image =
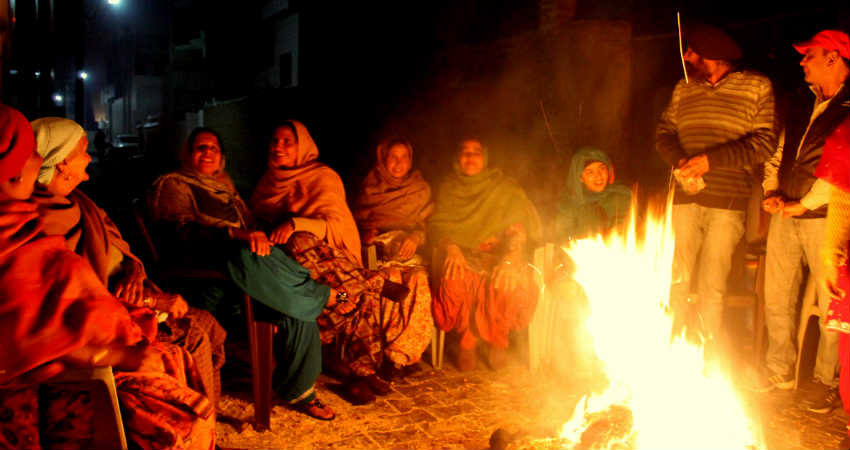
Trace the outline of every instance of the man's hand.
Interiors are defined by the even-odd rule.
[[[790,202],[785,202],[782,210],[782,214],[784,218],[795,217],[799,216],[803,214],[809,210],[799,202],[795,201]]]
[[[446,248],[446,256],[444,264],[444,276],[450,280],[459,279],[462,275],[466,267],[466,261],[459,247],[455,244],[448,244]]]
[[[706,154],[700,154],[692,157],[679,166],[680,173],[683,178],[699,178],[709,171],[709,161]]]
[[[776,214],[781,212],[784,207],[784,200],[781,195],[772,193],[767,195],[764,199],[762,203],[762,209],[771,214]]]
[[[292,220],[288,220],[274,229],[269,237],[272,243],[280,245],[285,244],[294,232],[294,226]]]

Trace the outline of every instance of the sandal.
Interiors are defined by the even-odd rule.
[[[348,394],[353,405],[364,405],[376,401],[375,394],[371,389],[368,382],[364,379],[360,379],[348,385]]]
[[[366,377],[365,378],[371,390],[377,395],[383,396],[388,394],[392,391],[389,383],[383,380],[376,375],[373,374]]]
[[[307,415],[320,420],[329,421],[335,419],[335,413],[329,406],[324,404],[316,396],[311,401],[295,405],[295,409]]]

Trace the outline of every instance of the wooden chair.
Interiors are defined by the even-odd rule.
[[[102,449],[119,449],[124,450],[128,449],[112,368],[107,366],[83,369],[73,369],[67,370],[46,381],[45,384],[56,385],[66,385],[71,388],[90,391],[95,419],[97,423],[96,430],[88,448],[97,450]]]
[[[255,420],[254,427],[257,431],[270,429],[272,385],[272,375],[274,367],[273,345],[274,325],[271,323],[255,320],[254,309],[254,301],[249,295],[243,294],[243,302],[251,356],[253,397],[255,409]],[[181,268],[168,268],[158,267],[157,275],[164,288],[171,290],[178,287],[182,282],[204,280],[230,281],[230,277],[225,272],[217,270],[204,270]],[[140,232],[146,244],[154,263],[159,263],[159,253],[152,237],[146,215],[143,209],[142,203],[137,201],[134,205],[133,212]]]
[[[755,275],[752,278],[752,285],[742,289],[729,290],[724,298],[724,308],[731,308],[752,309],[753,349],[754,367],[760,367],[763,354],[766,333],[765,322],[765,312],[764,289],[766,251],[763,243],[747,244],[743,260],[744,268]]]

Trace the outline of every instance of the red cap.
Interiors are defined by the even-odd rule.
[[[828,51],[838,51],[841,57],[846,59],[850,59],[850,41],[847,34],[838,30],[824,30],[819,32],[809,40],[801,43],[793,44],[794,48],[801,54],[805,54],[810,47],[820,47]]]
[[[35,141],[34,134],[28,120],[17,110],[8,106],[0,104],[0,179],[8,179],[18,176],[26,162],[35,150]]]

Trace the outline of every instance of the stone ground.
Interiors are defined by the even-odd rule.
[[[543,370],[532,374],[519,357],[513,357],[502,371],[494,372],[482,364],[475,371],[460,373],[449,361],[449,354],[442,370],[435,370],[424,362],[419,364],[419,371],[392,383],[392,393],[369,405],[353,406],[339,395],[340,382],[323,374],[316,383],[319,397],[336,411],[336,419],[329,422],[319,421],[289,409],[278,398],[274,403],[270,431],[256,433],[250,426],[240,430],[229,424],[219,423],[216,430],[218,446],[227,449],[488,449],[492,432],[501,427],[518,436],[519,442],[553,436],[570,415],[579,396],[574,383],[562,381]],[[789,449],[838,449],[845,432],[848,416],[840,409],[825,415],[810,413],[798,407],[794,391],[758,395],[742,391],[741,395],[751,416],[760,417],[766,448]],[[225,394],[219,409],[226,415],[248,420],[253,416],[248,365],[232,358],[223,372]],[[514,442],[509,448],[525,447]]]

